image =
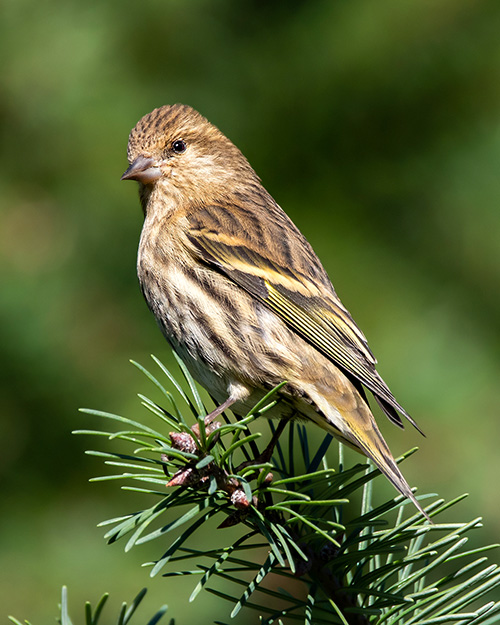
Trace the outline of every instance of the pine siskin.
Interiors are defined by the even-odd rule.
[[[129,166],[121,179],[138,181],[140,198],[145,218],[138,253],[138,276],[146,301],[170,344],[184,361],[192,374],[221,405],[209,415],[211,419],[230,406],[237,416],[242,416],[270,389],[286,379],[287,385],[280,390],[281,399],[271,416],[287,419],[295,416],[312,421],[344,443],[370,457],[394,486],[424,513],[398,467],[375,422],[364,391],[368,389],[391,421],[402,428],[401,414],[419,429],[395,398],[375,368],[376,361],[365,338],[337,296],[326,273],[309,243],[261,184],[260,179],[240,151],[219,130],[188,105],[162,106],[141,119],[131,132],[128,145]]]

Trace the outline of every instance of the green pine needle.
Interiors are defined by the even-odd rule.
[[[486,599],[500,584],[499,567],[489,564],[483,554],[497,545],[465,550],[468,534],[482,526],[479,518],[466,523],[437,521],[464,497],[446,503],[432,495],[418,495],[435,522],[429,525],[403,496],[376,503],[375,480],[381,472],[367,463],[345,468],[342,452],[340,467],[331,464],[329,435],[313,450],[306,426],[290,423],[280,439],[272,462],[252,464],[266,419],[255,420],[277,402],[281,384],[265,396],[244,418],[234,422],[222,414],[219,427],[205,426],[203,418],[211,409],[204,405],[196,385],[183,363],[178,361],[187,389],[158,359],[152,357],[161,372],[158,377],[137,363],[133,363],[161,391],[169,410],[141,394],[141,405],[159,420],[158,431],[142,423],[140,417],[130,418],[94,410],[84,411],[132,428],[115,432],[81,430],[77,433],[109,438],[114,449],[110,452],[90,452],[124,472],[99,478],[137,482],[134,490],[155,496],[155,503],[145,510],[110,521],[106,539],[111,543],[127,536],[126,551],[146,542],[156,545],[160,555],[152,566],[151,575],[191,575],[197,581],[190,598],[191,602],[205,590],[232,603],[232,618],[243,609],[258,611],[262,623],[324,623],[382,625],[430,625],[436,623],[464,623],[468,625],[492,625],[500,611],[500,603]],[[207,538],[205,548],[193,549],[188,546],[195,532]],[[225,529],[214,531],[213,518],[220,527],[235,526],[227,545]],[[196,564],[191,570],[180,570],[177,565],[191,560]],[[116,451],[116,445],[134,447],[128,454]],[[127,622],[134,603],[123,615],[123,625]],[[276,590],[276,579],[281,578],[286,587]],[[412,450],[396,461],[402,462],[416,451]]]

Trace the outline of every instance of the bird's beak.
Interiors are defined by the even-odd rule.
[[[137,157],[131,165],[127,169],[121,177],[121,180],[136,180],[146,185],[158,180],[162,174],[161,168],[157,167],[155,162],[152,158],[143,156],[142,155]]]

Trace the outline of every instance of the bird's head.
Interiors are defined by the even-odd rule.
[[[179,200],[200,203],[212,202],[228,194],[228,189],[234,189],[238,185],[238,181],[248,179],[259,180],[241,152],[213,125],[191,107],[179,104],[159,107],[142,118],[130,133],[128,147],[128,160],[130,165],[122,176],[121,180],[137,180],[141,186],[141,197],[145,203],[155,188],[171,197],[176,195]]]

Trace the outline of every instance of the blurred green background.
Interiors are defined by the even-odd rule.
[[[83,405],[137,417],[142,414],[135,393],[152,389],[128,361],[129,357],[148,365],[150,352],[171,363],[168,349],[142,299],[135,276],[135,257],[142,218],[135,185],[121,183],[128,133],[142,115],[165,103],[184,102],[200,110],[242,149],[271,192],[313,244],[343,300],[365,333],[393,392],[428,434],[426,440],[410,429],[402,433],[380,418],[384,434],[396,455],[418,444],[422,450],[404,464],[409,483],[451,499],[466,491],[471,497],[452,514],[456,521],[483,515],[486,523],[477,543],[497,542],[500,532],[499,457],[500,423],[500,3],[496,0],[368,0],[354,1],[164,0],[81,2],[74,0],[2,0],[0,25],[1,205],[0,247],[1,425],[0,603],[3,612],[40,624],[53,621],[61,583],[68,583],[73,616],[104,591],[111,590],[113,605],[132,597],[142,585],[150,585],[149,613],[165,601],[180,625],[195,618],[227,620],[227,607],[207,595],[186,607],[193,580],[151,580],[137,564],[158,555],[146,549],[125,555],[121,544],[106,548],[97,522],[131,510],[135,502],[114,485],[88,484],[88,477],[102,473],[101,464],[82,453],[96,443],[70,434],[71,429],[93,427],[97,423],[76,410]],[[378,479],[379,497],[392,495],[391,486]]]

